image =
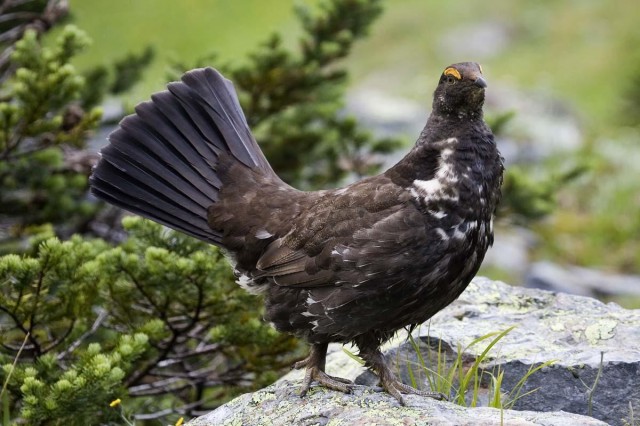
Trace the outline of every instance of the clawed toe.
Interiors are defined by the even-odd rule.
[[[306,368],[302,389],[299,395],[302,397],[306,395],[313,381],[314,381],[327,388],[346,393],[350,393],[354,385],[352,381],[338,377],[330,376],[324,372],[327,344],[315,344],[311,346],[310,353],[308,357],[294,364],[293,368],[297,369]]]
[[[332,379],[342,383],[350,385],[354,385],[354,382],[348,379],[342,378],[341,377],[326,375]]]
[[[301,398],[305,396],[310,388],[313,381],[317,382],[321,385],[327,388],[345,393],[350,393],[354,385],[350,380],[331,376],[327,374],[315,367],[308,367],[305,376],[302,389],[300,393]]]
[[[394,378],[388,378],[380,383],[383,390],[387,392],[398,400],[401,405],[406,405],[402,394],[409,394],[432,398],[441,401],[447,401],[448,397],[440,392],[424,391],[416,389]]]
[[[304,368],[308,365],[309,361],[309,357],[306,358],[300,361],[294,363],[291,368],[292,370],[295,369],[300,369]]]
[[[400,392],[406,394],[412,394],[427,397],[433,398],[437,400],[448,400],[448,397],[442,393],[438,392],[426,391],[416,389],[408,385],[403,383],[398,380],[393,380],[391,385]]]
[[[383,355],[377,347],[368,346],[366,342],[358,343],[360,350],[360,354],[365,360],[369,367],[378,374],[380,384],[384,390],[396,398],[401,405],[406,405],[401,394],[412,394],[432,398],[439,400],[448,400],[447,396],[439,392],[423,391],[414,388],[401,382],[395,375],[388,366]]]
[[[333,390],[345,393],[349,393],[354,389],[355,385],[352,381],[339,377],[330,376],[324,372],[325,366],[327,344],[313,344],[311,348],[309,356],[293,365],[295,369],[306,369],[300,393],[301,398],[306,395],[314,381],[320,385]],[[412,394],[442,400],[448,399],[444,394],[437,392],[424,391],[416,389],[399,381],[387,365],[381,352],[376,348],[369,351],[362,351],[361,347],[361,352],[370,367],[377,372],[380,379],[380,383],[383,389],[397,399],[400,404],[405,405],[402,394]]]

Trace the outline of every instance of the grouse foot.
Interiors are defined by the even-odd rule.
[[[396,398],[401,405],[406,405],[402,394],[411,394],[433,398],[439,400],[448,400],[448,398],[443,394],[439,392],[424,391],[416,389],[400,381],[389,371],[391,376],[384,379],[380,378],[381,385],[387,392]]]
[[[370,350],[360,348],[360,355],[365,361],[368,366],[377,373],[382,387],[386,391],[391,395],[396,398],[401,405],[406,405],[401,394],[411,394],[433,398],[439,400],[448,400],[447,396],[439,392],[423,391],[414,388],[401,382],[389,368],[383,355],[377,348]]]
[[[346,393],[350,393],[353,386],[353,382],[349,380],[338,377],[330,376],[324,372],[325,367],[326,355],[328,344],[315,344],[311,345],[310,353],[308,357],[294,364],[293,368],[297,369],[306,368],[306,371],[301,392],[299,397],[304,397],[307,393],[313,381],[315,381],[327,388]]]

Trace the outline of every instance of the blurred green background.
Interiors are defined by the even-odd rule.
[[[374,24],[369,38],[359,43],[345,64],[350,73],[350,93],[373,90],[386,96],[416,102],[428,111],[435,83],[442,69],[452,63],[468,60],[481,62],[489,84],[487,106],[488,115],[514,111],[516,124],[507,128],[506,139],[515,140],[516,154],[542,146],[543,154],[525,164],[529,174],[553,179],[553,172],[578,161],[587,164],[589,171],[560,190],[554,214],[527,227],[533,232],[526,245],[527,261],[548,260],[561,264],[594,267],[610,273],[640,274],[640,119],[634,105],[640,104],[640,9],[636,0],[498,0],[487,2],[411,0],[388,0],[382,17]],[[81,69],[98,64],[107,64],[129,52],[139,52],[151,44],[157,55],[140,83],[126,95],[125,103],[131,106],[164,87],[169,61],[193,62],[216,51],[217,57],[211,64],[239,63],[274,31],[280,33],[288,46],[295,46],[301,29],[292,9],[297,5],[317,7],[318,1],[259,0],[111,0],[71,0],[72,20],[92,37],[94,45],[76,61]],[[527,122],[540,109],[549,117],[572,123],[577,145],[555,151],[553,136],[568,129],[547,127],[537,132],[524,130],[516,122]],[[523,278],[516,271],[502,270],[499,264],[487,267],[484,272],[516,283]],[[619,301],[628,306],[637,306],[640,300],[625,297]],[[416,134],[407,136],[407,147],[415,140]],[[541,108],[530,106],[542,99]],[[504,234],[513,232],[508,222]]]
[[[446,64],[466,60],[480,60],[489,79],[550,92],[570,102],[595,131],[614,125],[621,103],[620,98],[630,78],[637,74],[640,57],[640,9],[634,0],[570,0],[556,1],[496,0],[488,2],[409,0],[388,0],[383,15],[374,26],[369,39],[359,44],[348,63],[354,85],[374,82],[384,90],[429,101],[435,78]],[[295,4],[314,5],[318,1],[268,0],[185,0],[178,2],[167,0],[71,0],[71,9],[75,22],[89,33],[95,43],[78,61],[79,67],[108,62],[129,51],[138,51],[150,44],[157,48],[157,58],[134,96],[142,100],[152,91],[164,86],[164,69],[168,58],[190,61],[213,51],[219,53],[220,60],[241,61],[246,53],[273,31],[278,31],[293,45],[300,30],[293,13]],[[481,46],[474,55],[474,30],[483,31],[479,26],[493,27],[507,40],[493,40],[494,45]]]

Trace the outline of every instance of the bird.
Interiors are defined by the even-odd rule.
[[[431,112],[413,148],[399,162],[377,176],[368,177],[340,188],[315,191],[298,191],[278,177],[263,154],[248,125],[232,82],[211,67],[192,70],[135,108],[135,113],[124,118],[113,133],[90,177],[91,192],[99,199],[219,247],[233,268],[238,284],[249,292],[265,296],[264,319],[281,332],[292,334],[310,344],[309,356],[293,366],[305,370],[300,395],[305,396],[314,382],[328,389],[349,393],[355,386],[351,381],[325,373],[326,356],[329,342],[353,343],[367,367],[377,374],[381,387],[404,405],[403,393],[443,399],[440,393],[416,389],[401,382],[389,366],[379,347],[402,329],[412,330],[458,298],[478,271],[488,248],[494,243],[493,218],[500,199],[504,167],[494,136],[482,117],[486,84],[480,64],[465,61],[444,68],[434,92]]]

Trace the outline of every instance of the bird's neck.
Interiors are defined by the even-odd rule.
[[[481,112],[473,117],[465,117],[435,114],[430,116],[413,149],[400,161],[385,173],[401,186],[408,186],[415,180],[431,180],[440,166],[439,160],[444,150],[450,150],[455,151],[460,149],[467,152],[472,152],[473,156],[465,156],[464,161],[459,159],[460,165],[464,162],[470,162],[462,166],[476,167],[487,161],[493,161],[498,155],[493,136],[489,128],[484,121]]]
[[[419,138],[418,143],[433,142],[453,137],[459,138],[463,138],[470,132],[483,131],[488,128],[483,119],[483,114],[481,109],[479,110],[473,110],[469,111],[461,110],[449,113],[441,113],[434,111],[429,118]]]

